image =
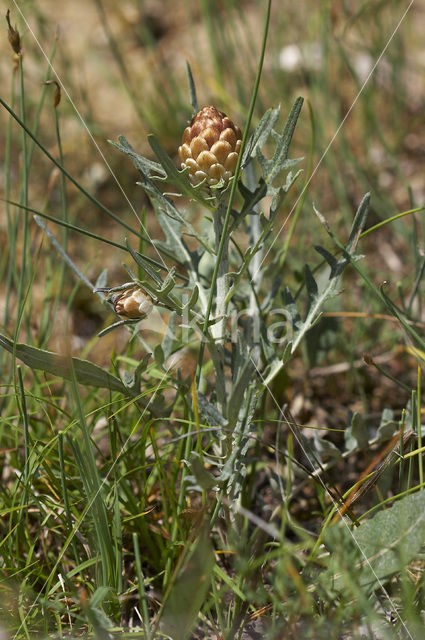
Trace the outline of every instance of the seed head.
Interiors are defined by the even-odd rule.
[[[10,21],[10,10],[7,10],[6,16],[6,20],[8,25],[8,38],[13,50],[17,56],[21,55],[21,44],[20,35],[16,28],[13,28]]]
[[[241,131],[228,116],[212,106],[206,106],[194,116],[190,124],[185,130],[183,135],[182,144],[178,149],[178,153],[182,169],[189,167],[189,177],[194,186],[205,180],[208,186],[216,185],[221,179],[226,183],[234,174],[241,145]]]
[[[115,312],[119,315],[129,319],[142,319],[149,315],[153,308],[153,302],[150,296],[139,287],[135,287],[113,295],[110,300],[113,303]]]

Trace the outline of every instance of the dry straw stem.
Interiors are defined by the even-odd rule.
[[[8,8],[6,15],[6,19],[8,26],[8,38],[12,48],[16,55],[20,56],[22,54],[21,43],[20,35],[16,28],[17,27],[13,28],[10,21],[10,11]]]

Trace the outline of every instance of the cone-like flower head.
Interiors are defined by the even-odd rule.
[[[229,117],[212,106],[206,106],[194,116],[190,124],[185,130],[183,135],[182,144],[178,149],[178,153],[182,169],[189,167],[189,177],[194,186],[206,179],[206,184],[211,186],[217,184],[222,178],[225,183],[234,175],[241,145],[241,131],[232,121]]]
[[[131,319],[142,319],[149,315],[153,308],[153,302],[149,295],[140,288],[138,286],[113,295],[110,300],[113,302],[115,312],[119,315]]]

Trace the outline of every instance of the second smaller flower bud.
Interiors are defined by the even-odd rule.
[[[144,291],[140,287],[135,287],[112,295],[110,300],[114,307],[115,312],[119,315],[132,320],[141,319],[145,318],[152,312],[153,306],[152,298]]]

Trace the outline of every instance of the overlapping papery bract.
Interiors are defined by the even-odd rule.
[[[122,317],[134,320],[138,319],[142,319],[149,315],[153,309],[153,302],[150,296],[139,287],[134,287],[118,293],[111,296],[111,301],[113,304],[115,312]]]
[[[178,149],[178,153],[182,169],[189,167],[189,177],[194,186],[205,180],[207,186],[217,185],[222,179],[223,185],[234,175],[241,145],[241,131],[227,115],[212,106],[206,106],[195,115],[190,124],[185,130],[183,135],[182,144]]]

